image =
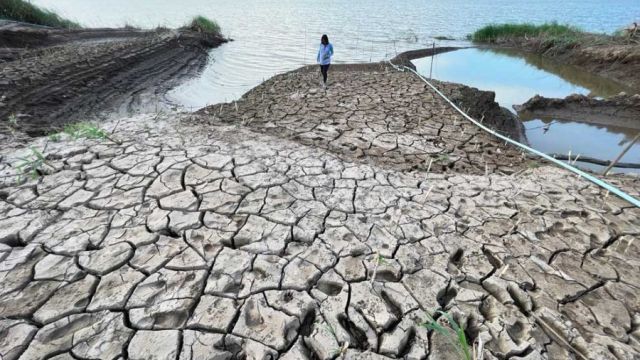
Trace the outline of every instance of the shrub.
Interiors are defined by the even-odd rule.
[[[194,31],[205,33],[209,33],[211,34],[218,35],[221,33],[221,29],[219,25],[214,21],[207,18],[203,16],[197,16],[193,18],[188,28]]]

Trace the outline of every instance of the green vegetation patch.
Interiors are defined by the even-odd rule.
[[[483,27],[473,33],[470,37],[474,42],[492,43],[519,39],[536,38],[543,38],[555,42],[562,42],[564,43],[577,42],[584,33],[577,27],[552,22],[536,25],[527,23],[523,24],[491,24]]]
[[[81,28],[81,26],[74,22],[63,18],[51,11],[43,9],[23,0],[0,0],[0,19],[5,19],[46,26],[62,28],[75,29]]]
[[[216,35],[221,35],[221,29],[219,25],[213,20],[211,20],[203,16],[195,16],[192,20],[188,28],[194,31]]]
[[[423,323],[422,326],[443,336],[456,350],[460,359],[465,360],[473,360],[472,353],[465,334],[464,330],[454,319],[448,312],[438,311],[435,313],[440,315],[440,319],[435,319],[432,315],[426,314],[427,318],[427,322]]]
[[[107,132],[100,128],[94,124],[86,122],[80,122],[82,123],[69,124],[65,126],[63,131],[72,138],[75,139],[85,138],[90,139],[106,139],[109,137]]]

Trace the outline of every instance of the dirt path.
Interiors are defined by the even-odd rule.
[[[485,359],[634,359],[640,355],[639,300],[640,210],[566,171],[537,163],[532,168],[514,151],[461,121],[449,106],[411,74],[370,70],[331,73],[331,88],[326,94],[317,88],[317,74],[301,71],[275,77],[249,93],[239,103],[212,107],[198,114],[144,114],[104,124],[113,141],[37,138],[24,147],[0,149],[0,356],[5,360],[125,358],[186,359],[461,359],[447,339],[422,327],[426,312],[445,309],[464,327],[470,342],[482,340]],[[41,150],[47,160],[42,177],[17,182],[19,158],[33,156],[31,148]],[[637,197],[640,187],[637,179],[620,177],[618,183]],[[439,159],[428,172],[424,164],[433,156],[448,155],[444,168]]]
[[[23,132],[31,136],[42,135],[61,127],[66,122],[83,121],[99,117],[121,116],[138,112],[149,112],[168,105],[164,95],[170,89],[186,79],[197,74],[206,62],[208,48],[219,45],[226,40],[186,30],[169,30],[143,31],[132,29],[101,29],[66,31],[20,26],[10,23],[0,27],[0,45],[5,46],[0,66],[0,133],[5,135],[11,131]],[[13,114],[18,123],[9,130],[7,120]]]

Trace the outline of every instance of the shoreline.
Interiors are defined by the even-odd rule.
[[[17,124],[10,130],[5,123],[0,129],[0,135],[22,133],[30,136],[45,135],[50,132],[59,131],[66,123],[127,115],[139,112],[150,112],[167,108],[168,104],[164,97],[168,90],[199,73],[206,63],[209,48],[217,46],[227,41],[223,38],[185,29],[172,30],[168,29],[146,30],[128,29],[93,29],[63,30],[12,22],[6,22],[0,25],[0,38],[3,49],[0,53],[0,62],[3,67],[3,79],[0,83],[0,91],[4,96],[0,103],[0,119],[17,118]]]
[[[489,44],[481,43],[473,43],[480,47],[492,49],[511,49],[528,52],[546,57],[556,61],[575,66],[589,72],[617,82],[635,91],[636,94],[640,93],[640,45],[631,43],[626,44],[611,40],[604,40],[600,43],[592,45],[578,45],[573,47],[549,46],[539,39],[534,38],[526,40],[517,38]],[[606,35],[600,37],[607,39]]]

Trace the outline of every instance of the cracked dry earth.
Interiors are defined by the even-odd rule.
[[[218,118],[206,127],[189,114],[140,115],[104,125],[115,141],[36,138],[30,145],[43,151],[47,159],[46,174],[17,185],[16,161],[31,151],[27,148],[2,150],[0,220],[0,359],[367,359],[459,359],[447,339],[420,326],[429,311],[448,310],[465,329],[470,341],[483,340],[485,359],[634,359],[640,355],[639,255],[640,212],[588,182],[555,167],[524,168],[510,174],[471,167],[465,172],[457,165],[407,172],[399,157],[418,162],[420,146],[455,150],[462,142],[453,132],[438,145],[427,142],[391,150],[393,161],[386,161],[384,151],[364,158],[326,146],[314,146],[286,132],[265,133],[255,124],[225,123]],[[415,93],[390,99],[401,106],[404,99],[424,97],[435,115],[415,125],[417,114],[397,111],[396,118],[375,120],[381,126],[362,128],[362,132],[379,131],[416,136],[457,121],[445,105],[407,74],[359,73],[357,78],[386,79]],[[320,97],[353,102],[348,106],[375,108],[354,100],[346,82],[325,95],[311,89],[298,95],[301,106],[313,106]],[[501,144],[474,132],[481,149],[499,148]],[[374,141],[369,149],[382,149]]]

